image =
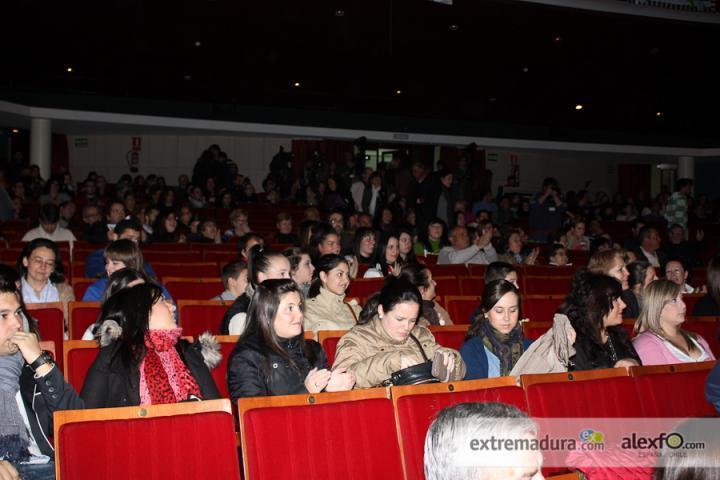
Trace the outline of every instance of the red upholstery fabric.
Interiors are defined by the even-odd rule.
[[[101,309],[95,306],[90,307],[75,307],[73,310],[72,316],[70,320],[72,327],[72,336],[71,340],[80,340],[88,327],[96,321]]]
[[[635,378],[638,395],[646,411],[646,416],[653,417],[713,417],[717,415],[714,408],[705,398],[704,389],[710,370],[700,371],[643,375]]]
[[[85,293],[91,284],[93,282],[87,281],[83,281],[81,282],[76,282],[73,286],[73,290],[75,297],[78,301],[82,299]],[[84,280],[90,280],[88,279],[81,279]]]
[[[66,365],[67,380],[70,385],[72,385],[77,392],[81,392],[89,368],[95,360],[99,352],[99,348],[77,348],[69,351],[68,356],[68,365]]]
[[[383,283],[383,278],[374,278],[372,279],[360,279],[352,281],[347,291],[347,296],[354,297],[361,297],[368,298],[376,292],[379,291]]]
[[[216,263],[182,263],[154,263],[152,266],[158,278],[174,276],[177,277],[217,277],[220,275],[220,271]]]
[[[322,343],[322,347],[327,357],[329,366],[332,367],[334,360],[338,343],[341,337],[330,337],[324,339]]]
[[[549,322],[539,322],[531,321],[523,324],[523,333],[526,338],[532,340],[536,340],[542,335],[553,325]]]
[[[392,403],[386,399],[369,399],[329,404],[305,406],[279,407],[250,410],[244,415],[247,468],[251,479],[315,480],[348,479],[398,480],[403,478],[403,474],[393,412]]]
[[[555,276],[561,276],[565,277],[572,276],[575,271],[575,267],[558,267],[546,265],[522,265],[522,270],[525,275],[538,276],[546,276],[550,277]]]
[[[571,277],[558,278],[544,277],[533,277],[523,276],[522,280],[524,284],[523,293],[528,294],[557,295],[564,295],[570,292]]]
[[[459,281],[457,277],[453,276],[435,276],[433,273],[433,280],[437,283],[436,288],[437,294],[442,296],[453,295],[461,295],[461,286]]]
[[[180,310],[178,316],[179,320],[179,324],[183,329],[183,336],[191,336],[196,338],[205,331],[218,335],[220,334],[220,325],[223,317],[229,306],[225,305],[210,306],[192,305],[185,305]]]
[[[222,251],[203,251],[203,262],[214,262],[220,265],[224,265],[230,262],[238,259],[238,253],[235,251],[228,252]]]
[[[563,302],[563,298],[524,298],[522,302],[522,315],[524,318],[528,318],[532,321],[552,322],[555,313]]]
[[[423,456],[425,436],[430,425],[439,411],[446,407],[465,402],[500,402],[516,406],[522,410],[527,412],[527,406],[523,389],[511,386],[469,391],[404,396],[398,399],[397,404],[398,423],[403,442],[403,446],[408,480],[423,480]]]
[[[369,266],[368,264],[358,264],[357,278],[362,278],[366,271],[368,270]]]
[[[169,479],[179,480],[218,479],[241,479],[240,474],[232,414],[221,412],[210,412],[197,414],[139,419],[83,422],[67,424],[61,427],[56,442],[62,445],[58,457],[62,479],[96,479],[115,480],[132,478],[152,480]]]
[[[470,275],[484,277],[485,271],[487,267],[487,265],[475,264],[469,264],[468,267],[470,274]]]
[[[694,294],[692,295],[683,295],[683,298],[682,296],[683,301],[686,305],[686,311],[688,312],[692,312],[694,308],[697,303],[703,296],[702,294]]]
[[[230,398],[227,386],[227,367],[229,358],[232,351],[236,344],[236,342],[223,342],[220,343],[222,359],[220,364],[215,368],[211,370],[211,374],[220,393],[223,398]]]
[[[720,325],[718,322],[697,321],[687,321],[682,325],[686,330],[694,332],[702,336],[708,343],[712,351],[716,358],[720,358],[720,342],[718,339],[718,332]]]
[[[428,265],[432,273],[433,277],[442,276],[466,276],[470,274],[468,268],[463,264],[457,264],[449,265],[446,264],[442,265]]]
[[[478,296],[482,295],[484,288],[484,278],[476,276],[469,277],[460,277],[461,295],[471,295]]]
[[[176,303],[179,300],[209,300],[225,291],[221,279],[216,282],[178,282],[170,281],[163,283]]]
[[[463,343],[467,332],[463,331],[432,331],[433,334],[438,344],[442,345],[444,347],[451,348],[457,350],[459,350]]]
[[[44,308],[40,309],[28,310],[29,315],[37,320],[41,340],[54,341],[56,346],[63,345],[64,337],[64,315],[63,311],[55,308]],[[63,361],[60,355],[58,355],[57,364],[60,369],[63,369]]]
[[[479,304],[479,300],[471,300],[452,299],[446,300],[446,304],[445,306],[454,324],[469,324],[471,314],[475,311]]]
[[[534,384],[529,386],[526,391],[530,415],[538,417],[642,417],[644,413],[642,403],[638,400],[634,379],[630,377],[614,377],[610,378],[582,381],[568,381],[557,383]]]
[[[155,262],[178,263],[185,263],[192,262],[196,263],[205,261],[204,260],[202,251],[181,251],[177,252],[173,251],[148,251],[142,253],[145,260],[151,263]]]

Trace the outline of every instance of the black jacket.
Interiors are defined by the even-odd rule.
[[[229,327],[232,317],[240,313],[247,313],[251,298],[247,293],[244,293],[236,298],[224,315],[220,327],[220,335],[229,335]]]
[[[63,375],[56,366],[42,378],[35,379],[33,371],[25,363],[20,378],[20,390],[30,426],[32,435],[42,453],[53,458],[55,451],[47,439],[53,435],[53,412],[63,410],[75,410],[84,408],[83,401],[71,386],[64,381]]]
[[[583,339],[578,337],[574,345],[576,353],[571,359],[572,366],[571,370],[575,371],[601,369],[614,367],[614,363],[611,357],[610,341],[600,348],[590,339]],[[630,358],[636,360],[640,366],[642,363],[630,340],[626,330],[621,326],[613,326],[607,328],[608,337],[612,340],[612,346],[614,347],[617,360]]]
[[[139,366],[135,366],[130,373],[126,368],[119,353],[120,342],[116,341],[100,349],[98,356],[89,370],[80,395],[84,401],[86,408],[101,408],[127,406],[135,406],[140,404],[140,394],[139,389],[140,377]],[[221,397],[208,368],[205,363],[198,343],[192,344],[186,340],[180,339],[175,347],[181,359],[185,363],[198,385],[203,399],[217,399]]]
[[[230,356],[228,363],[227,376],[228,388],[233,404],[239,398],[261,396],[299,394],[308,392],[304,385],[306,376],[312,368],[324,369],[328,368],[327,359],[319,343],[312,340],[304,340],[302,335],[288,340],[282,339],[280,344],[299,367],[295,367],[278,354],[266,348],[261,342],[258,333],[247,337],[236,345]],[[303,351],[304,342],[308,342],[311,358],[306,358]]]

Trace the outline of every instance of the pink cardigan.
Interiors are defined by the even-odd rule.
[[[641,360],[644,366],[653,365],[671,364],[684,363],[676,357],[671,352],[660,338],[654,334],[646,331],[642,333],[633,339],[633,345]],[[708,361],[716,360],[706,340],[699,335],[696,335],[696,340],[709,356]]]

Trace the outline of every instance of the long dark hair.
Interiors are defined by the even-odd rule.
[[[19,303],[23,314],[28,321],[30,332],[34,333],[41,339],[40,334],[37,328],[37,321],[32,316],[28,315],[21,293],[17,286],[20,281],[20,275],[11,267],[4,264],[0,264],[0,293],[14,294]]]
[[[257,336],[262,347],[268,352],[273,352],[280,356],[299,371],[300,367],[285,350],[280,344],[280,339],[274,330],[274,321],[277,314],[282,297],[289,293],[297,293],[300,301],[300,308],[304,309],[304,303],[303,296],[295,282],[290,279],[270,279],[258,284],[249,306],[247,314],[247,326],[245,331],[238,340],[238,345],[242,344],[247,337]],[[311,364],[315,364],[316,359],[309,342],[304,340],[302,330],[300,336],[303,346],[303,354],[309,360]]]
[[[360,246],[364,237],[375,236],[375,232],[372,228],[368,227],[359,227],[355,232],[353,240],[353,253],[358,260],[361,256],[360,251]],[[371,258],[374,254],[375,250],[377,250],[377,244],[374,251],[371,254],[371,256],[365,258]]]
[[[618,280],[605,274],[582,271],[576,273],[573,279],[570,292],[559,309],[559,313],[566,314],[576,332],[576,344],[588,353],[589,359],[592,364],[598,363],[600,358],[605,355],[601,338],[601,332],[604,327],[603,318],[610,313],[614,301],[622,296],[622,285]],[[613,341],[619,341],[629,351],[634,351],[630,343],[629,337],[622,325],[606,327],[607,334],[613,336]]]
[[[519,290],[511,283],[503,279],[498,279],[490,282],[485,285],[481,299],[479,313],[474,322],[472,327],[468,332],[466,339],[477,336],[480,331],[483,318],[497,303],[502,297],[508,293],[513,293],[517,296],[518,302],[518,319],[522,318],[521,306],[522,304]]]
[[[401,271],[399,277],[408,281],[414,285],[419,289],[421,288],[428,288],[430,285],[430,270],[428,266],[423,264],[416,263],[403,266]]]
[[[329,235],[337,235],[336,231],[330,224],[323,222],[313,226],[312,233],[308,246],[308,250],[313,264],[317,267],[317,263],[320,257],[319,248],[320,243],[324,242]]]
[[[177,243],[180,237],[178,232],[182,225],[178,217],[177,221],[177,226],[174,232],[168,232],[165,225],[166,219],[171,215],[179,216],[172,210],[167,210],[159,214],[153,226],[153,233],[151,238],[153,242],[162,243]]]
[[[358,321],[359,325],[365,324],[371,321],[378,312],[378,306],[382,305],[384,312],[390,312],[398,303],[411,302],[416,303],[420,308],[422,305],[422,299],[417,287],[411,283],[407,279],[391,277],[387,277],[381,290],[369,298],[365,304],[359,316]],[[421,312],[419,308],[418,315]]]
[[[428,228],[431,225],[435,224],[439,224],[443,227],[443,231],[440,239],[441,247],[448,246],[450,245],[448,234],[448,227],[446,223],[438,217],[436,217],[428,221],[423,231],[420,232],[420,239],[424,246],[427,251],[431,253],[432,249],[429,241]]]
[[[707,277],[707,288],[708,294],[719,309],[720,307],[720,255],[716,255],[709,261],[706,273]]]
[[[312,282],[308,291],[308,298],[313,298],[319,295],[322,284],[319,274],[321,272],[327,274],[341,263],[343,263],[349,267],[347,260],[342,256],[334,254],[328,254],[320,257],[318,264],[314,273]]]
[[[396,239],[398,242],[398,251],[399,249],[399,238],[398,233],[392,232],[382,234],[380,240],[375,249],[370,262],[372,266],[379,264],[382,275],[385,276],[389,274],[389,266],[386,259],[386,251],[389,243],[392,238]],[[398,258],[395,262],[397,267],[399,260],[399,251],[398,254]]]
[[[144,283],[127,288],[118,291],[107,299],[103,305],[104,315],[103,320],[114,320],[122,329],[122,334],[119,340],[120,346],[114,355],[119,355],[125,367],[129,369],[133,365],[139,365],[146,354],[145,337],[149,330],[149,321],[152,308],[155,303],[160,300],[163,294],[162,290],[158,285],[151,283]]]
[[[411,248],[404,260],[401,255],[399,254],[398,260],[401,264],[406,265],[417,263],[416,253],[412,244],[414,237],[414,230],[412,226],[405,224],[398,227],[397,231],[398,243],[400,243],[400,238],[403,233],[409,235],[411,243]]]
[[[64,271],[61,257],[59,249],[56,243],[51,240],[43,238],[38,238],[31,241],[25,245],[17,261],[17,270],[21,277],[26,277],[28,268],[23,265],[23,259],[27,259],[28,262],[33,251],[39,248],[46,248],[51,250],[54,252],[55,258],[54,270],[49,277],[50,282],[54,284],[61,283],[65,281]]]

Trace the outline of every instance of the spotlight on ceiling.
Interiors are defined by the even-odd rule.
[[[338,17],[343,17],[345,15],[345,11],[341,9],[339,9],[335,11],[335,16]]]
[[[662,118],[664,116],[664,112],[661,111],[657,111],[655,114],[656,117],[658,118]]]
[[[574,107],[576,111],[580,111],[584,109],[584,105],[582,104],[576,104],[575,107]]]
[[[452,5],[454,0],[430,0],[431,2],[436,3],[453,6]]]
[[[72,73],[73,71],[73,67],[71,66],[66,66],[66,72],[68,73]]]
[[[457,24],[453,24],[449,25],[449,30],[452,31],[458,31],[459,29],[459,25]]]
[[[202,45],[201,41],[198,40],[194,42],[194,46],[197,47],[201,47]]]
[[[563,43],[564,39],[562,36],[558,35],[554,35],[553,38],[553,42],[557,44]]]
[[[400,89],[395,89],[394,92],[395,95],[398,96],[402,95],[403,93],[404,92]]]
[[[14,128],[11,130],[13,134],[19,134],[20,132],[20,130],[16,128]]]
[[[292,82],[292,87],[297,88],[301,87],[301,83],[298,81],[294,81],[296,82]]]

